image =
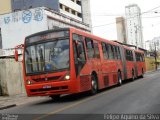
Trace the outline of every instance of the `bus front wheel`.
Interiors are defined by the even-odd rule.
[[[60,95],[54,95],[50,96],[54,101],[56,101],[60,100]]]

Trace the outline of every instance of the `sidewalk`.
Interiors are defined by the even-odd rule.
[[[40,100],[46,99],[46,97],[28,97],[24,94],[19,94],[21,95],[9,96],[0,96],[0,110],[1,110],[13,107],[24,104],[31,102],[37,101]]]
[[[160,70],[160,68],[156,69],[158,70],[154,70],[148,71],[144,74],[150,74],[155,72],[159,72]]]

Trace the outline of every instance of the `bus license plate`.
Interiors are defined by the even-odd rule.
[[[50,85],[46,85],[42,87],[44,88],[42,89],[47,89],[52,87]]]

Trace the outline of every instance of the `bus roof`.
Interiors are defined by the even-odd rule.
[[[35,33],[30,35],[25,38],[25,39],[35,36],[48,33],[61,31],[65,31],[66,29],[66,31],[70,29],[68,28],[58,28],[60,29],[55,29],[47,30]]]

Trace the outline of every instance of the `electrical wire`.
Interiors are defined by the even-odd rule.
[[[160,5],[151,9],[141,13],[140,15],[142,16],[142,15],[150,12],[158,8],[160,8]],[[116,24],[118,22],[114,22],[110,23],[101,25],[93,26],[92,28],[100,27],[104,26],[113,25],[111,24]],[[122,21],[126,20],[136,17],[138,15],[134,16],[118,21],[119,22],[124,22]],[[153,18],[154,18],[154,17],[153,16]]]

